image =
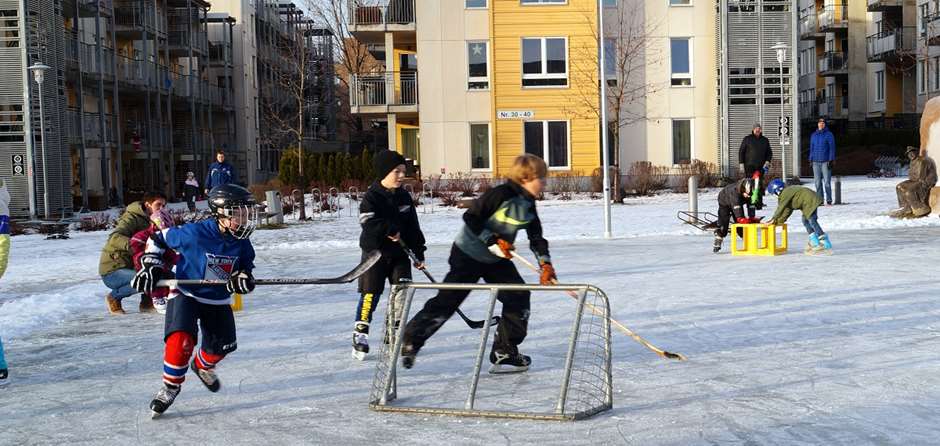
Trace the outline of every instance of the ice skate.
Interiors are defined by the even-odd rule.
[[[152,411],[152,419],[158,418],[160,416],[170,407],[181,390],[181,386],[173,386],[168,384],[164,384],[154,397],[150,404],[150,408]]]
[[[360,322],[355,325],[353,336],[353,349],[352,354],[354,358],[360,361],[364,360],[369,351],[368,337],[369,325],[366,323]]]
[[[190,368],[197,376],[210,392],[214,393],[220,391],[221,383],[217,375],[213,369],[201,369],[196,366],[196,360],[194,356],[190,364]]]
[[[0,369],[0,388],[1,388],[5,386],[9,383],[8,373],[8,369],[4,368],[5,369]]]
[[[531,362],[531,357],[517,353],[513,355],[494,350],[490,354],[490,360],[492,365],[488,372],[491,374],[501,374],[518,373],[527,371]]]
[[[405,343],[403,344],[400,356],[401,356],[402,360],[402,366],[406,369],[411,369],[414,365],[416,360],[416,356],[418,351],[411,343]]]
[[[166,314],[167,302],[165,298],[155,297],[153,300],[153,307],[155,311],[159,314],[164,315]]]
[[[723,241],[723,237],[716,235],[714,239],[713,248],[713,253],[718,253],[721,249]]]

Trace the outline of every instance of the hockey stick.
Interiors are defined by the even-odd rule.
[[[462,320],[472,329],[479,329],[484,327],[486,322],[482,320],[470,320],[459,308],[455,310]],[[414,253],[407,246],[402,240],[398,241],[404,251],[414,264],[421,263]],[[426,267],[423,267],[418,269],[423,272],[430,282],[437,283]],[[499,321],[499,316],[493,316],[490,325],[493,326],[497,325]]]
[[[665,351],[653,345],[641,337],[618,321],[608,316],[609,321],[623,332],[645,347],[662,357],[670,359],[684,360],[688,359],[684,355]],[[523,257],[513,252],[512,259],[520,262],[536,273],[541,273],[540,269]],[[602,311],[592,304],[585,302],[585,305],[598,315],[603,315]],[[571,297],[577,300],[577,294],[572,291],[566,293]],[[553,284],[557,284],[557,280],[553,280]]]
[[[315,279],[293,278],[257,279],[255,285],[312,285],[349,283],[357,279],[376,263],[381,257],[381,253],[378,249],[370,252],[364,260],[352,270],[340,276],[332,278],[313,278]],[[179,285],[194,285],[211,286],[226,285],[228,281],[214,280],[167,279],[158,282],[156,287],[176,287]]]

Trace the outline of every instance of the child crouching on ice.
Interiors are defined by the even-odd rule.
[[[182,280],[220,280],[228,283],[224,286],[210,285],[182,285],[170,290],[166,311],[163,385],[149,405],[155,418],[165,412],[180,392],[187,371],[190,367],[210,392],[217,392],[221,385],[214,369],[218,362],[237,348],[235,323],[231,303],[233,293],[248,294],[256,287],[252,273],[255,254],[249,238],[254,229],[257,213],[253,196],[247,189],[232,183],[213,188],[208,195],[209,206],[214,218],[156,232],[148,242],[145,254],[140,258],[141,270],[133,277],[132,286],[140,292],[152,292],[164,273],[163,254],[171,248],[180,255],[176,268],[176,278]],[[200,327],[202,331],[201,345],[190,363]]]
[[[141,231],[137,233],[130,239],[129,244],[131,251],[133,263],[136,271],[142,270],[141,259],[145,253],[147,243],[154,234],[174,226],[174,222],[172,217],[164,208],[159,211],[152,213],[150,217],[151,226],[147,229]],[[169,288],[161,287],[153,290],[149,295],[153,303],[153,307],[155,311],[161,314],[166,314],[166,299],[169,293]],[[161,274],[162,278],[172,278],[172,270],[177,262],[179,255],[174,251],[168,248],[163,254],[163,271]]]
[[[719,204],[717,225],[712,252],[719,253],[724,237],[728,235],[731,218],[734,217],[734,221],[740,224],[755,223],[759,221],[755,217],[755,208],[751,203],[753,180],[749,178],[744,178],[726,186],[719,192],[718,199]],[[744,215],[746,206],[747,216]]]
[[[802,213],[802,222],[810,236],[805,252],[808,254],[825,253],[831,252],[832,245],[827,234],[823,230],[818,223],[817,208],[822,205],[822,199],[811,189],[798,185],[786,186],[781,179],[775,179],[768,185],[767,192],[774,195],[778,196],[778,206],[769,223],[777,225],[783,225],[795,209],[800,209]]]

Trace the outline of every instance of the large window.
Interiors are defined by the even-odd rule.
[[[692,120],[684,119],[674,119],[672,122],[672,135],[673,157],[673,164],[689,164],[691,161]]]
[[[526,121],[524,125],[524,152],[536,155],[544,159],[550,168],[562,168],[568,166],[568,149],[569,145],[568,136],[568,121]]]
[[[482,169],[487,170],[491,169],[490,150],[489,124],[485,123],[478,124],[474,123],[470,125],[470,137],[471,169]]]
[[[465,7],[469,9],[478,8],[487,8],[487,0],[465,0]]]
[[[562,86],[568,86],[567,38],[522,38],[522,62],[523,66],[522,87]]]
[[[687,38],[670,38],[671,64],[671,85],[676,86],[692,86],[692,81],[691,70],[692,66],[691,53],[691,39]]]
[[[487,42],[483,41],[478,41],[474,42],[468,42],[468,89],[489,89],[488,59]]]
[[[609,84],[612,79],[615,83],[617,78],[617,61],[616,39],[606,38],[604,40],[605,64],[604,68],[605,72],[605,77]]]
[[[878,102],[883,102],[885,97],[885,87],[884,83],[885,79],[884,72],[883,70],[881,71],[875,71],[875,88],[876,92],[875,99]]]

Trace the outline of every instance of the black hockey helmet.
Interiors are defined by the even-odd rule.
[[[233,236],[239,239],[245,239],[249,237],[255,228],[258,215],[256,201],[250,191],[240,185],[232,184],[225,184],[213,188],[208,195],[208,203],[211,213],[218,218],[225,218],[233,220],[236,224],[234,228],[230,227],[227,228]]]

